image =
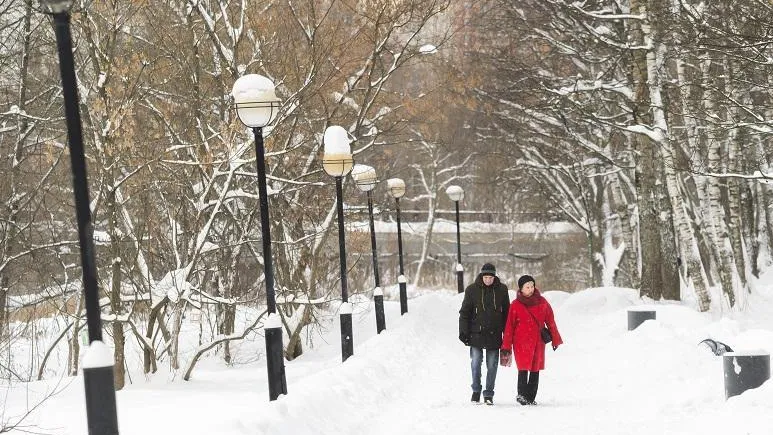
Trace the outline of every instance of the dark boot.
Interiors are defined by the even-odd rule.
[[[526,397],[527,395],[528,375],[528,371],[524,370],[518,370],[517,391],[517,395]]]
[[[529,403],[528,396],[528,371],[524,370],[518,370],[517,393],[516,401],[522,405],[526,405]]]
[[[527,384],[525,397],[528,401],[530,405],[536,405],[535,400],[538,388],[539,380],[539,371],[534,372],[530,372],[528,382]]]
[[[481,394],[480,392],[473,392],[471,398],[471,402],[475,403],[479,403]]]

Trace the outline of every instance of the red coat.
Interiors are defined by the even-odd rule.
[[[539,330],[546,324],[552,335],[552,341],[550,345],[557,346],[563,343],[555,322],[552,308],[546,299],[540,295],[536,289],[529,299],[537,298],[537,303],[528,307],[521,301],[524,297],[520,292],[517,300],[510,305],[501,350],[514,350],[515,359],[518,370],[540,371],[544,369],[545,363],[545,350],[546,344],[541,340]]]

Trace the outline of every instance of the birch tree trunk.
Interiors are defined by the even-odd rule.
[[[612,205],[620,222],[621,238],[625,248],[620,259],[618,270],[615,276],[615,285],[628,288],[638,288],[640,284],[639,269],[637,262],[638,250],[638,244],[636,241],[636,235],[633,230],[636,224],[632,215],[632,204],[636,202],[635,194],[635,190],[623,188],[629,184],[622,180],[623,176],[620,172],[626,169],[622,169],[612,176],[610,182],[610,192]]]
[[[727,226],[740,287],[738,291],[748,289],[746,271],[745,251],[742,232],[743,228],[741,202],[741,183],[746,182],[736,178],[724,178],[727,185]],[[727,132],[727,145],[728,153],[726,163],[726,170],[732,173],[739,173],[741,168],[741,155],[738,140],[739,129],[733,128]],[[742,101],[743,96],[738,94],[734,87],[729,90],[724,77],[728,76],[733,77],[732,62],[724,56],[723,63],[723,72],[718,79],[720,91],[724,94],[729,94],[737,101]],[[731,108],[722,111],[727,121],[741,119],[737,108]]]
[[[760,273],[758,265],[761,249],[761,237],[760,228],[761,217],[764,215],[759,208],[759,203],[761,202],[760,187],[758,181],[741,182],[741,207],[743,212],[742,221],[744,225],[742,233],[745,247],[751,250],[748,255],[747,259],[748,269],[752,276],[759,279]],[[747,165],[744,171],[752,172]],[[751,160],[744,158],[745,162]],[[751,279],[751,275],[747,278]]]
[[[661,295],[663,299],[677,301],[681,300],[681,295],[678,253],[679,252],[678,245],[675,238],[675,232],[674,217],[672,212],[672,208],[666,186],[663,180],[664,176],[661,171],[658,177],[657,186],[658,204],[661,211],[659,214],[660,220],[661,252],[662,259],[661,263],[662,289]]]
[[[655,171],[656,145],[650,137],[644,134],[633,135],[634,147],[638,154],[635,179],[636,183],[639,215],[642,264],[640,294],[659,300],[663,286],[660,268],[660,258],[661,248],[658,217],[656,211],[658,204],[655,195],[655,180],[657,175]],[[632,68],[631,72],[634,89],[634,122],[648,127],[652,125],[652,116],[650,110],[650,99],[648,85],[647,49],[643,48],[649,37],[646,33],[648,24],[633,20],[631,27],[631,35],[634,43],[638,48],[632,50]],[[631,0],[631,11],[645,17],[648,13],[645,0]]]
[[[705,182],[706,194],[708,197],[708,209],[710,214],[704,217],[707,221],[709,228],[709,235],[718,261],[717,268],[717,272],[721,289],[732,308],[735,303],[735,298],[733,280],[733,270],[735,267],[730,239],[728,233],[727,227],[724,222],[724,212],[721,201],[721,194],[718,181],[712,177],[708,177]],[[718,164],[719,162],[719,144],[714,145],[709,145],[709,161]]]
[[[431,159],[432,157],[431,167],[426,169],[419,167],[416,168],[419,174],[421,182],[426,194],[422,195],[426,200],[427,209],[426,230],[419,259],[413,280],[413,285],[418,286],[420,282],[424,265],[429,255],[429,251],[432,241],[434,223],[436,219],[436,215],[437,193],[438,189],[437,182],[437,161],[436,157],[437,149],[428,146]]]
[[[589,180],[587,192],[584,199],[588,203],[586,208],[589,230],[589,246],[591,257],[591,275],[593,286],[599,286],[612,285],[609,279],[604,279],[613,275],[614,270],[610,270],[618,266],[607,261],[611,258],[607,253],[605,249],[612,248],[611,243],[605,242],[609,235],[604,215],[603,204],[605,199],[604,190],[605,189],[604,182],[599,176]]]
[[[662,162],[660,150],[669,139],[669,126],[667,121],[665,104],[662,93],[662,84],[665,80],[662,76],[665,72],[664,64],[667,48],[663,37],[664,31],[663,27],[667,25],[663,18],[668,15],[668,6],[657,0],[650,2],[652,10],[648,11],[648,22],[651,26],[649,33],[643,31],[645,46],[650,47],[646,54],[648,94],[651,103],[652,123],[658,147],[654,149],[652,155]],[[664,180],[662,166],[653,168],[653,174],[656,178],[653,188],[653,204],[657,204],[658,213],[660,245],[660,273],[661,279],[660,290],[652,293],[670,300],[680,300],[680,283],[677,258],[678,247],[676,242],[672,209]]]
[[[688,196],[680,192],[679,183],[677,176],[675,159],[676,149],[671,141],[666,141],[663,153],[663,167],[667,189],[674,215],[674,224],[678,239],[679,254],[684,272],[685,282],[694,289],[700,310],[705,312],[710,308],[711,300],[707,272],[702,261],[697,238],[691,221],[688,215],[686,203]],[[686,133],[682,139],[688,144],[689,150],[685,155],[691,155],[698,152],[698,147],[696,140],[698,129],[695,120],[688,112],[688,107],[690,96],[686,87],[680,87],[680,99],[682,118]],[[685,73],[685,60],[677,56],[676,63],[677,82],[686,84],[689,80]]]
[[[707,213],[703,218],[707,221],[711,243],[717,259],[717,273],[721,290],[732,308],[735,304],[736,299],[734,287],[735,263],[733,256],[733,251],[728,228],[725,222],[725,212],[719,180],[715,177],[707,176],[705,182],[707,205]],[[712,171],[720,172],[723,165],[721,150],[722,141],[715,139],[706,141],[707,159],[708,166]],[[705,85],[710,85],[712,81],[710,75],[714,64],[707,54],[701,65],[703,75],[702,80]],[[703,101],[707,113],[715,113],[714,94],[709,93]]]
[[[768,242],[767,245],[767,256],[765,259],[765,265],[773,264],[773,246],[771,246],[771,241],[773,241],[773,186],[766,184],[761,186],[760,185],[761,195],[761,207],[763,216],[762,216],[764,228],[764,233]]]

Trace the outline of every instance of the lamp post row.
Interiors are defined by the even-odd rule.
[[[83,365],[88,431],[89,435],[118,435],[118,427],[112,356],[108,347],[103,343],[90,207],[75,70],[70,29],[70,11],[72,0],[40,0],[44,11],[53,17],[62,82],[65,114],[70,151],[86,310],[89,346],[85,353]],[[281,321],[277,313],[273,273],[263,131],[275,118],[280,105],[273,84],[268,78],[255,74],[241,76],[234,84],[232,94],[239,120],[254,131],[262,238],[262,247],[268,316],[264,325],[270,401],[287,392],[283,352]],[[353,354],[352,323],[352,310],[348,298],[342,189],[342,178],[351,172],[359,189],[367,193],[375,286],[373,291],[378,334],[386,328],[382,291],[380,285],[371,192],[377,182],[375,170],[367,165],[358,165],[355,171],[347,132],[341,126],[330,126],[325,133],[325,154],[322,165],[328,174],[335,177],[336,187],[342,296],[341,325],[342,357],[344,361]],[[399,278],[401,314],[407,313],[407,295],[403,261],[399,200],[405,193],[405,183],[400,178],[387,179],[390,194],[396,201],[399,256]],[[461,268],[458,204],[461,198],[455,199],[457,211],[457,271]],[[458,272],[460,292],[462,288],[462,272]]]

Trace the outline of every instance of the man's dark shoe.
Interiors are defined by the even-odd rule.
[[[484,397],[484,403],[487,405],[493,405],[493,397]]]
[[[479,403],[480,401],[480,397],[481,393],[479,392],[474,392],[472,393],[471,402],[475,403]]]
[[[518,395],[516,399],[517,402],[521,405],[529,405],[531,402],[523,396],[522,395]]]
[[[537,405],[537,402],[533,400],[530,401],[526,404],[531,405]]]

